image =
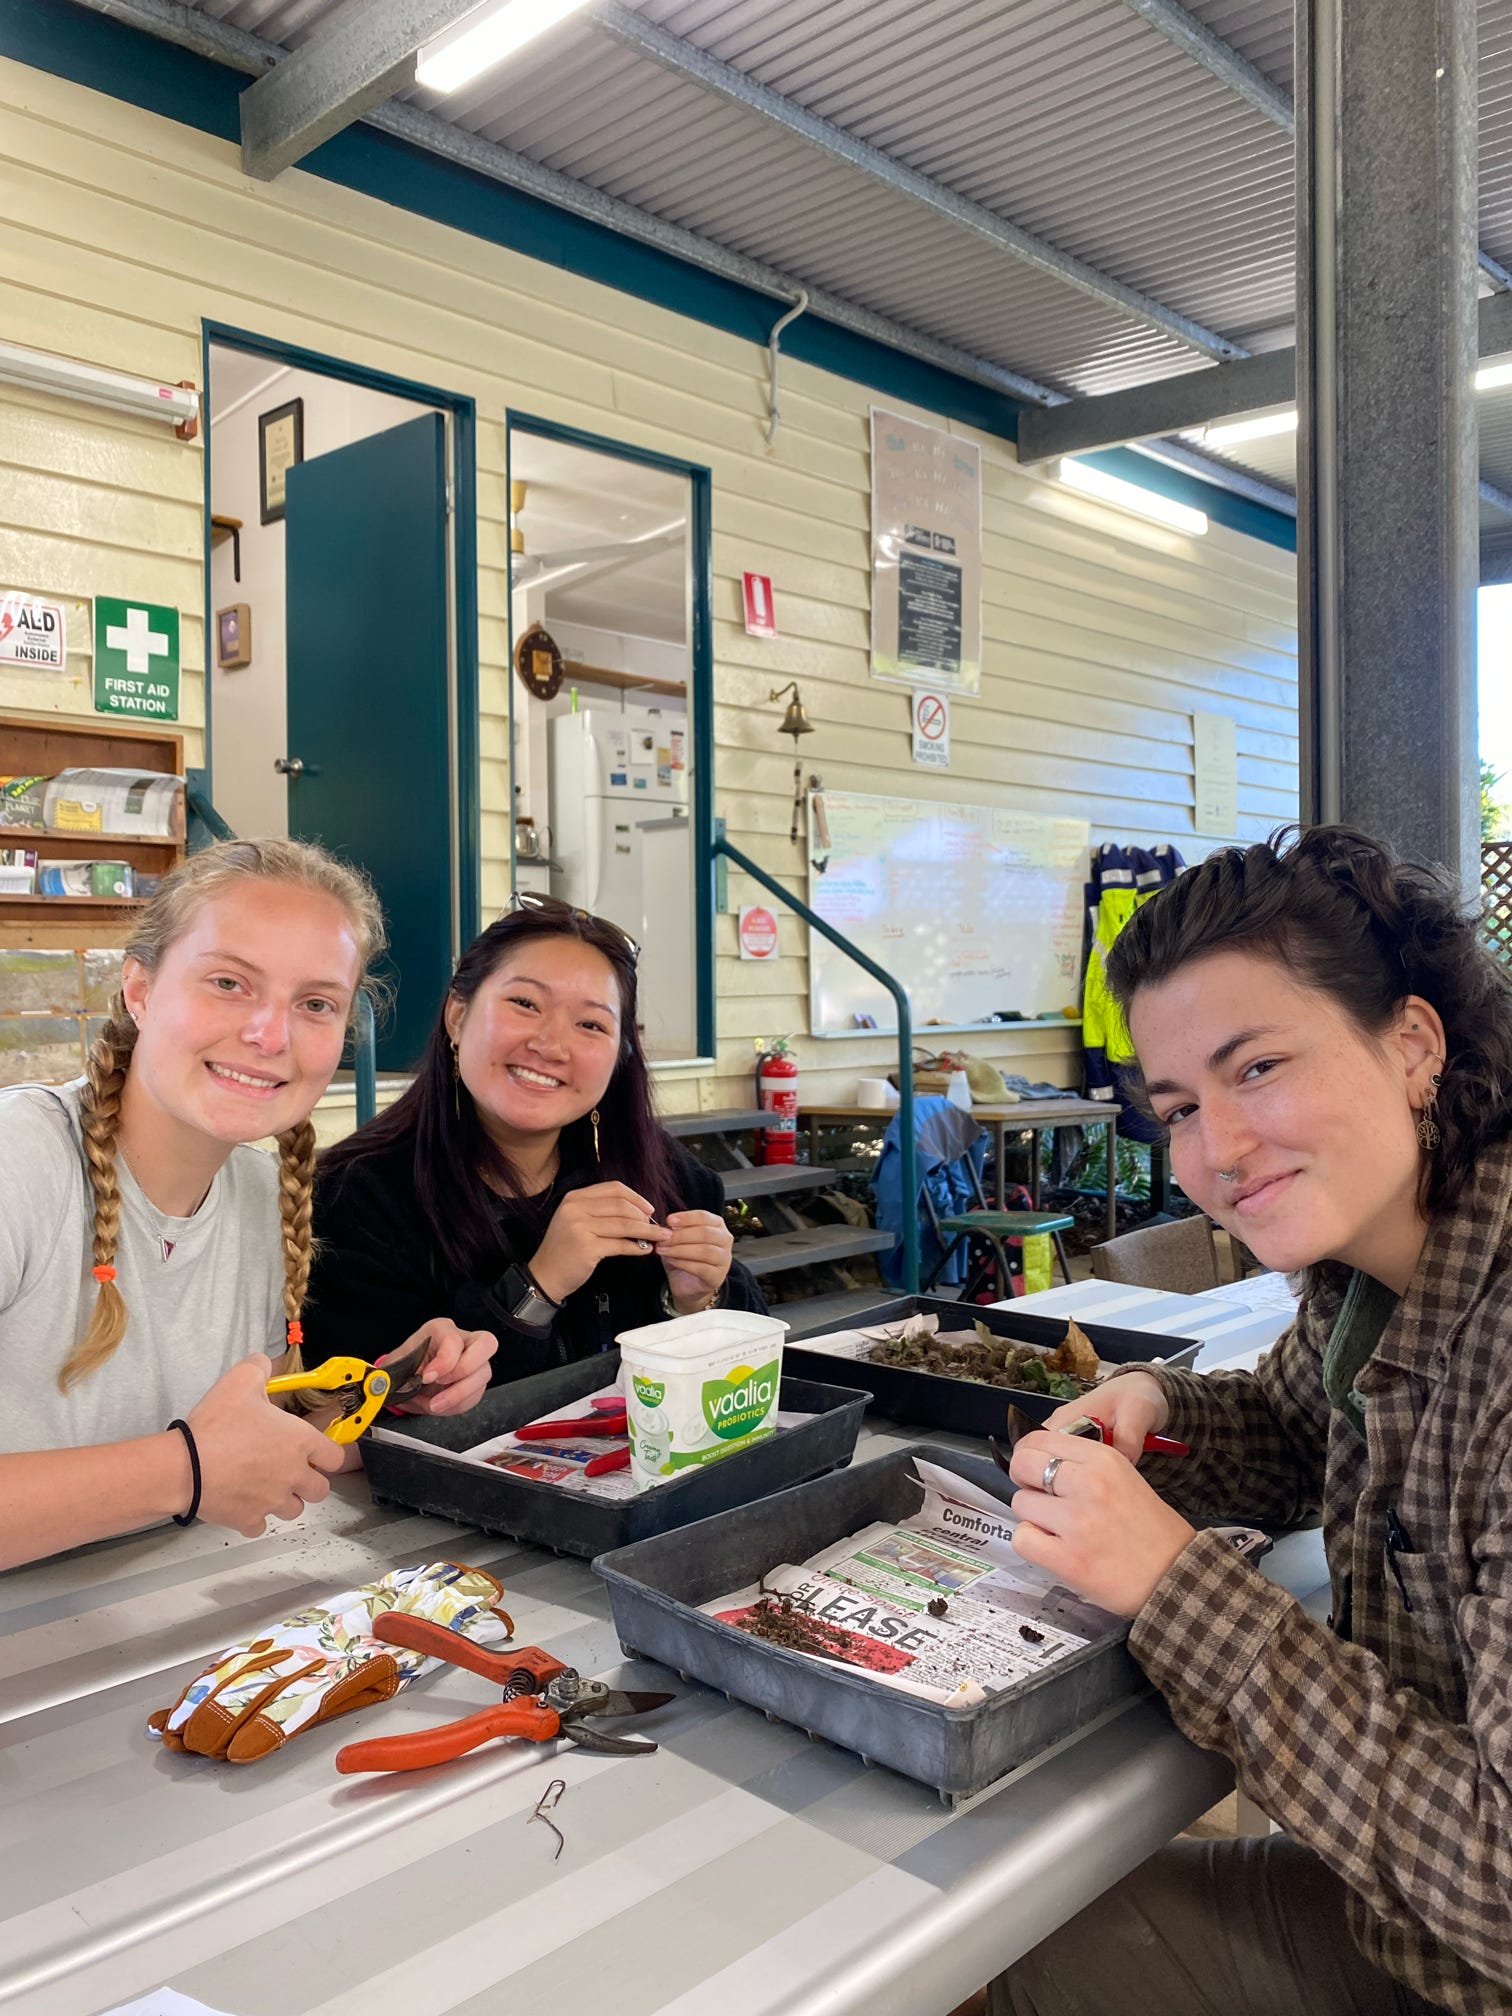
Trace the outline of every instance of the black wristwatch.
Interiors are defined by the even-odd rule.
[[[543,1333],[549,1329],[561,1305],[541,1290],[525,1265],[516,1263],[510,1266],[502,1277],[499,1290],[499,1299],[514,1323],[525,1329]]]

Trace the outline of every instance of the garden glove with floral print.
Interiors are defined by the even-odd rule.
[[[420,1674],[443,1663],[375,1638],[374,1619],[388,1610],[402,1611],[486,1642],[500,1637],[484,1620],[499,1619],[510,1636],[513,1622],[496,1606],[503,1587],[487,1572],[444,1560],[397,1570],[372,1583],[308,1607],[266,1634],[217,1654],[169,1708],[150,1717],[148,1732],[169,1748],[239,1762],[251,1762],[277,1749],[302,1730],[391,1697]]]

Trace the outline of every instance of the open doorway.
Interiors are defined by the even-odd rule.
[[[379,1069],[402,1073],[415,1065],[461,943],[477,927],[477,772],[471,401],[232,332],[209,331],[206,346],[209,496],[207,782],[218,813],[237,834],[306,837],[361,865],[375,881],[388,920],[393,1011],[379,1024]]]
[[[706,932],[700,912],[706,779],[701,779],[697,732],[706,719],[708,676],[702,612],[707,559],[707,472],[569,431],[515,419],[510,428],[512,681],[515,888],[551,894],[616,922],[641,945],[639,1000],[644,1045],[653,1062],[694,1058],[707,1043],[701,971]]]

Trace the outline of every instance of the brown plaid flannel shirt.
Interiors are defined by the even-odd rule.
[[[1232,1758],[1242,1787],[1286,1830],[1311,1847],[1351,1886],[1350,1928],[1366,1956],[1431,2001],[1468,2016],[1512,2016],[1512,1140],[1487,1150],[1458,1205],[1433,1223],[1413,1280],[1357,1380],[1367,1439],[1326,1401],[1320,1360],[1348,1278],[1336,1268],[1254,1374],[1159,1372],[1172,1404],[1169,1432],[1193,1444],[1190,1459],[1147,1461],[1149,1480],[1183,1510],[1289,1525],[1322,1515],[1334,1605],[1329,1629],[1212,1535],[1197,1535],[1136,1618],[1129,1644],[1191,1740]]]

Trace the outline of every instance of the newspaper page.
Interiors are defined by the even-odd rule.
[[[186,780],[175,774],[116,769],[78,769],[62,770],[47,783],[43,820],[49,830],[61,833],[94,833],[122,837],[175,837],[182,832],[182,799]]]
[[[704,1614],[829,1663],[864,1671],[885,1685],[938,1702],[967,1707],[1059,1664],[1094,1641],[1125,1628],[1123,1621],[1090,1604],[1015,1552],[1012,1535],[1017,1522],[1003,1501],[936,1465],[917,1460],[914,1473],[925,1495],[920,1510],[902,1523],[879,1522],[847,1537],[801,1565],[783,1564],[756,1584],[701,1605]]]

